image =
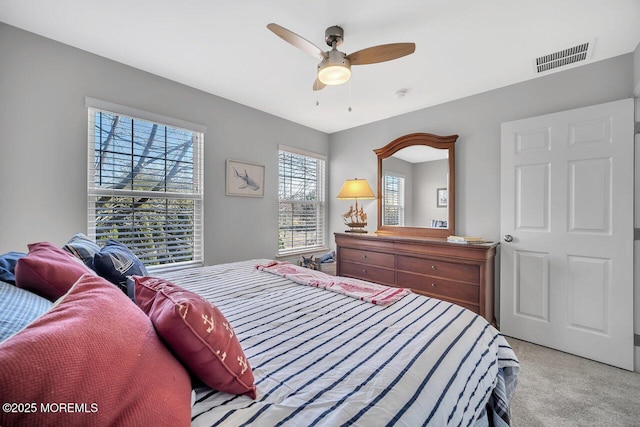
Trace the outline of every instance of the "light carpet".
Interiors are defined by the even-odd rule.
[[[640,426],[640,374],[621,369],[512,338],[506,337],[521,362],[521,368],[518,385],[511,407],[513,427],[559,426]]]

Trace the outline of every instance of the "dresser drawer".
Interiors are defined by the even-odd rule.
[[[436,277],[430,277],[422,275],[398,271],[397,276],[397,286],[402,287],[409,287],[421,293],[425,293],[436,298],[451,299],[477,305],[479,300],[479,286],[467,284]]]
[[[358,264],[344,261],[344,259],[340,260],[341,275],[370,281],[388,285],[395,285],[395,271],[383,268],[376,267],[369,265]]]
[[[480,281],[480,274],[478,265],[472,265],[435,260],[404,256],[397,256],[397,269],[416,273],[462,281],[473,284],[478,285]]]
[[[374,252],[348,248],[341,248],[340,253],[340,261],[348,261],[366,264],[376,266],[390,268],[395,268],[395,257],[393,254]]]

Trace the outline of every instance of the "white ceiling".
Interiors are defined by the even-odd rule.
[[[227,1],[205,0],[55,0],[0,0],[0,21],[272,114],[324,132],[331,133],[489,90],[535,78],[533,59],[587,41],[595,42],[592,57],[580,65],[632,52],[640,40],[640,0],[453,0],[339,0],[313,1],[291,0],[245,0]],[[265,28],[272,21],[298,34],[325,50],[324,31],[329,25],[343,26],[346,38],[340,49],[348,54],[373,45],[400,42],[416,42],[416,52],[412,55],[385,63],[353,67],[350,83],[316,92],[312,90],[317,62],[312,56],[289,45]],[[400,89],[407,89],[406,97],[396,98],[393,94]]]

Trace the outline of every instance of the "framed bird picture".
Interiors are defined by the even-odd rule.
[[[233,196],[258,197],[264,197],[265,166],[236,160],[227,159],[226,166],[226,195]]]

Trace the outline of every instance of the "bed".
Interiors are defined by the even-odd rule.
[[[44,313],[16,334],[0,342],[0,392],[5,400],[0,425],[33,425],[62,422],[68,425],[151,425],[234,426],[337,426],[342,425],[455,426],[510,425],[509,403],[516,387],[519,365],[514,353],[502,335],[482,318],[457,305],[407,292],[392,302],[358,298],[348,292],[305,285],[294,279],[255,267],[270,265],[271,260],[258,259],[158,274],[157,278],[136,275],[134,304],[121,289],[82,266],[71,277],[66,274],[76,268],[52,244],[38,262],[57,256],[56,268],[65,267],[49,276],[59,280]],[[250,391],[221,392],[203,384],[196,368],[185,369],[179,352],[149,310],[137,280],[158,281],[199,298],[218,311],[227,331],[239,345],[237,357],[251,376]],[[179,339],[191,330],[177,330],[174,323],[168,330]],[[202,315],[205,327],[214,319]]]
[[[414,294],[410,294],[387,306],[381,306],[312,286],[302,286],[285,277],[258,270],[254,266],[268,264],[269,260],[253,260],[168,274],[164,277],[209,299],[223,312],[234,328],[254,372],[258,396],[254,401],[244,396],[234,396],[199,387],[192,413],[193,426],[228,425],[234,426],[249,425],[352,425],[435,425],[508,425],[508,401],[516,382],[518,366],[516,357],[503,337],[481,317],[456,305]]]

